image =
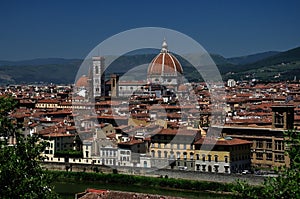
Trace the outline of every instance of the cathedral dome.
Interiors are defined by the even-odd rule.
[[[170,53],[169,52],[167,48],[168,47],[166,41],[163,41],[161,52],[153,59],[149,65],[148,70],[148,77],[159,76],[178,76],[183,74],[183,70],[181,65],[180,63],[175,56]]]
[[[88,87],[88,77],[84,75],[80,77],[77,81],[75,85],[77,87]]]

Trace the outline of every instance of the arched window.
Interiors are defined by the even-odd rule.
[[[183,153],[184,157],[184,160],[188,159],[187,158],[187,153],[185,152]]]
[[[208,155],[208,161],[211,162],[211,155]]]
[[[190,152],[190,160],[193,160],[194,158],[194,153],[192,152]]]
[[[158,151],[158,158],[161,158],[161,151]]]
[[[152,157],[155,157],[155,151],[153,150],[151,151]]]
[[[168,152],[166,151],[164,151],[164,158],[167,158]]]
[[[210,165],[208,165],[208,172],[212,172],[212,166]]]
[[[225,163],[228,163],[228,156],[223,157],[225,158]]]

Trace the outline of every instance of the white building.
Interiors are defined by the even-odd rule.
[[[236,81],[233,79],[228,79],[227,82],[227,86],[230,87],[235,87],[236,85]]]

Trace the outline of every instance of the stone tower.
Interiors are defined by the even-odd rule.
[[[100,57],[97,56],[93,57],[92,58],[92,78],[93,92],[93,96],[94,98],[98,98],[105,95],[105,84],[104,65],[104,57]]]
[[[110,84],[111,82],[111,97],[118,97],[119,93],[118,95],[118,86],[119,76],[115,74],[112,74],[111,77],[110,82],[111,80]]]
[[[272,109],[272,128],[283,128],[284,130],[293,129],[294,127],[294,106],[292,105],[275,105],[271,107]]]

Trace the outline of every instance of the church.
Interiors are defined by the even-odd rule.
[[[79,78],[76,82],[75,86],[77,94],[81,95],[85,92],[84,96],[97,100],[101,97],[107,96],[116,97],[126,97],[131,96],[134,92],[139,91],[148,91],[152,88],[159,89],[162,87],[172,91],[177,91],[179,86],[179,85],[183,84],[183,70],[182,66],[178,60],[173,54],[169,52],[168,47],[166,40],[164,40],[159,54],[155,56],[148,66],[147,73],[147,79],[140,81],[119,81],[119,76],[115,74],[112,74],[109,79],[105,79],[105,74],[103,71],[105,67],[105,61],[104,57],[100,57],[98,56],[92,57],[92,63],[89,72],[88,76],[83,76]]]

